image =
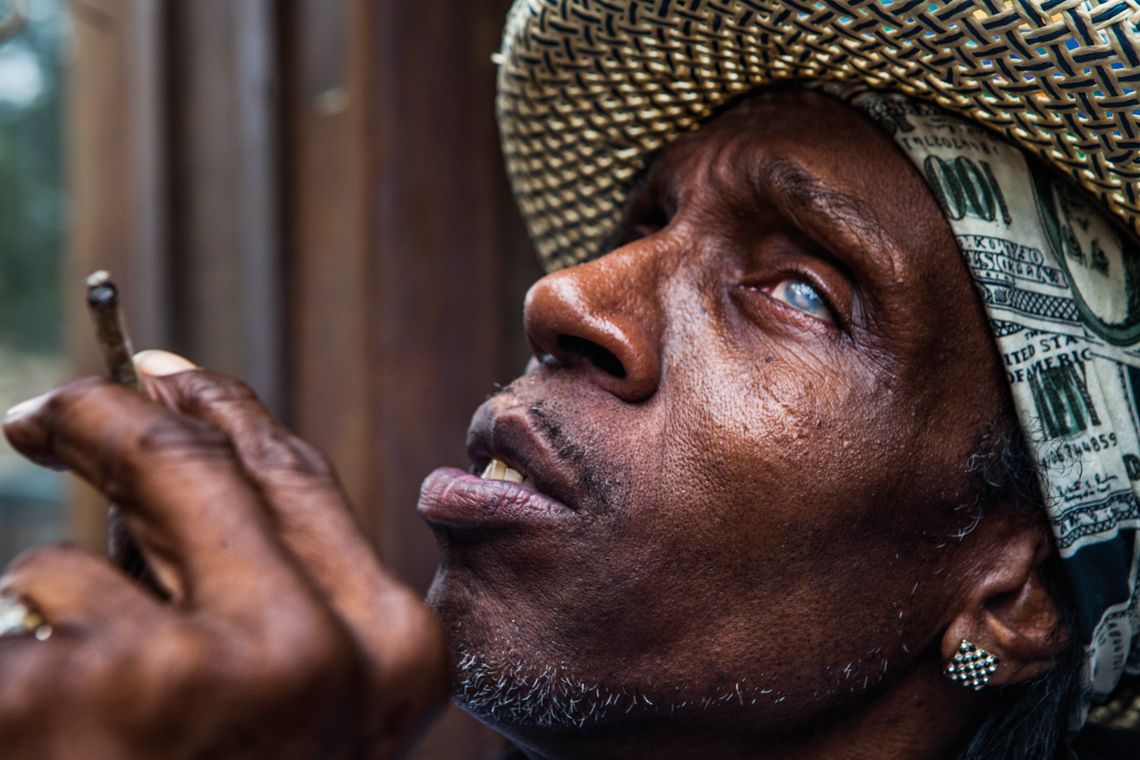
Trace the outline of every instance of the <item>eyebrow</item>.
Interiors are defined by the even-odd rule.
[[[891,279],[895,279],[899,268],[901,248],[894,236],[879,223],[873,210],[864,199],[838,189],[796,161],[780,157],[773,157],[755,163],[747,168],[751,185],[808,236],[830,250],[838,249],[856,258],[852,263],[858,269],[872,269],[869,273],[881,275],[885,264]],[[885,262],[871,255],[871,250],[882,250],[887,254]]]

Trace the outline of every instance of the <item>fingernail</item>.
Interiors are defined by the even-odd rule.
[[[160,350],[148,350],[137,353],[133,358],[136,368],[141,372],[149,376],[158,377],[175,374],[182,372],[199,369],[197,365],[185,358],[171,352]]]
[[[6,411],[5,416],[5,423],[12,422],[35,413],[43,406],[50,394],[46,393],[15,405]]]

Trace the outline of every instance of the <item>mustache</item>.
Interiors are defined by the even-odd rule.
[[[615,494],[624,481],[611,459],[598,456],[601,447],[592,447],[580,442],[582,437],[568,434],[555,409],[546,401],[534,401],[527,407],[526,414],[537,433],[546,440],[560,459],[573,467],[578,474],[580,487],[594,499],[600,513],[606,513],[615,509]]]

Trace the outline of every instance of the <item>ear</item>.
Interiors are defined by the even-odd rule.
[[[1061,628],[1059,611],[1041,580],[1043,564],[1055,551],[1042,522],[1021,517],[994,517],[983,522],[962,549],[976,559],[959,602],[959,611],[946,629],[941,644],[943,662],[949,661],[957,651],[963,638],[1001,659],[997,670],[991,679],[991,685],[1012,685],[1032,679],[1049,671],[1068,642],[1066,632]]]

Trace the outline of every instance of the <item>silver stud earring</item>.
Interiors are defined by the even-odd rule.
[[[996,671],[1000,661],[998,657],[978,647],[964,638],[957,652],[946,666],[944,672],[947,677],[959,683],[963,686],[979,691],[988,685],[991,677]]]

